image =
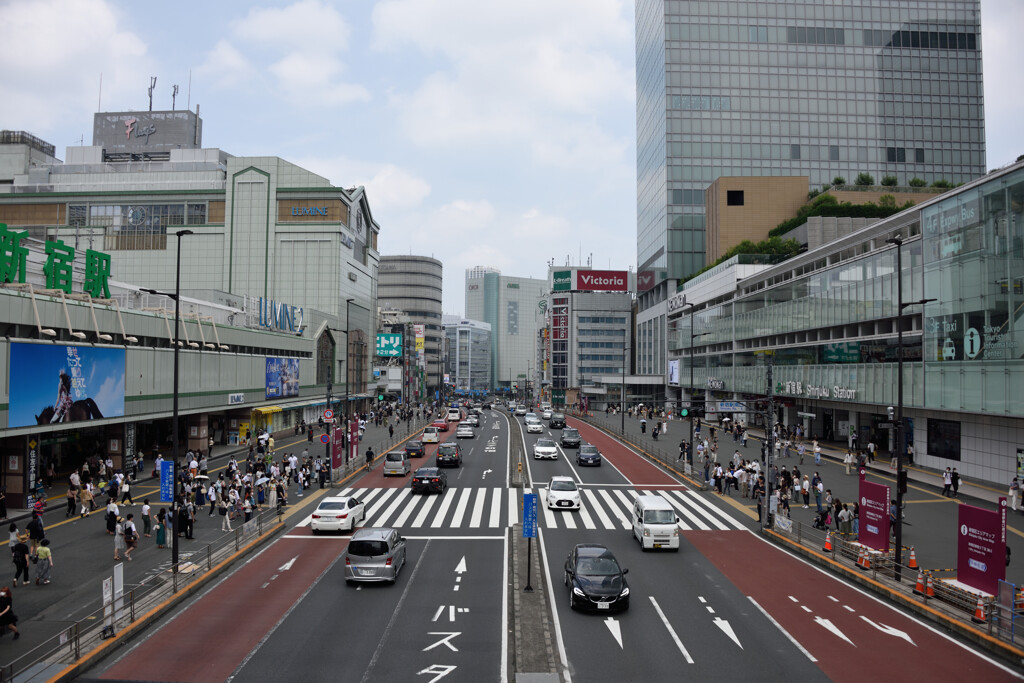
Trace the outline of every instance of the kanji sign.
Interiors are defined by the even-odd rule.
[[[27,236],[28,232],[16,232],[9,230],[6,224],[0,224],[0,282],[25,283],[27,248],[21,245],[21,240]]]
[[[6,224],[0,223],[0,282],[25,283],[27,270],[26,265],[29,249],[20,243],[28,236],[28,232],[17,232],[10,229]],[[60,240],[47,240],[44,247],[46,258],[43,270],[46,288],[72,293],[75,249]],[[111,257],[105,253],[87,249],[85,253],[86,257],[85,270],[82,291],[96,298],[110,298],[110,294],[108,282],[111,275]]]
[[[376,334],[376,355],[380,357],[397,357],[402,355],[402,334]]]

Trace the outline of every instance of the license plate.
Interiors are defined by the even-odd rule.
[[[570,502],[566,501],[558,501],[557,505],[566,507],[570,506]]]
[[[597,603],[598,610],[599,609],[609,609],[611,604],[603,602],[599,602],[601,603]]]
[[[360,569],[359,571],[360,575],[365,576],[372,576],[374,575],[374,571],[370,569]]]
[[[653,544],[653,548],[657,549],[662,547],[662,544],[658,543],[654,543],[656,544]]]

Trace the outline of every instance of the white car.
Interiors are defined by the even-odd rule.
[[[528,422],[532,421],[539,420],[538,416],[532,412],[527,412],[524,417],[524,422],[528,423]]]
[[[558,447],[552,439],[546,438],[541,438],[535,443],[533,455],[535,459],[558,459]]]
[[[544,420],[550,420],[552,412],[550,409],[544,409],[541,413],[541,419]]]
[[[462,414],[460,409],[454,408],[450,408],[447,413],[446,418],[448,422],[458,422],[462,420]]]
[[[579,510],[581,506],[579,490],[575,482],[571,477],[565,476],[554,476],[550,481],[547,492],[547,507],[550,509],[572,509]]]
[[[420,441],[425,444],[428,443],[439,443],[439,430],[437,427],[429,426],[424,429]]]
[[[471,425],[466,423],[460,423],[456,430],[456,438],[475,438],[475,431]]]
[[[527,433],[544,433],[544,424],[538,420],[531,420],[526,423],[526,429]]]
[[[310,527],[314,534],[320,531],[332,531],[353,530],[357,523],[363,521],[365,516],[364,503],[352,497],[325,497],[311,515]]]
[[[520,404],[514,408],[514,414],[517,416],[523,416],[527,414],[527,408],[524,404]]]

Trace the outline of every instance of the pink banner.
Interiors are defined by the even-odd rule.
[[[359,453],[358,447],[359,441],[359,420],[356,419],[349,422],[349,459],[351,460],[357,458]]]
[[[866,480],[866,470],[860,469],[859,496],[860,502],[859,517],[859,533],[858,542],[870,548],[885,552],[889,551],[890,531],[890,487],[882,484],[873,483]]]
[[[343,467],[344,463],[344,451],[343,447],[344,437],[344,427],[340,422],[335,424],[333,429],[331,449],[331,463],[332,469],[337,469]]]
[[[1006,535],[1006,498],[1000,498],[997,510],[993,511],[963,504],[959,506],[957,557],[957,580],[976,589],[992,595],[996,594],[999,580],[1005,579]]]

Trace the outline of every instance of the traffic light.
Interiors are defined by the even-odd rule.
[[[703,417],[705,413],[705,405],[704,401],[690,401],[690,407],[683,407],[680,412],[680,416],[684,418],[693,417]]]
[[[899,493],[904,495],[907,493],[908,477],[908,472],[905,470],[901,470],[898,474],[898,487]]]

